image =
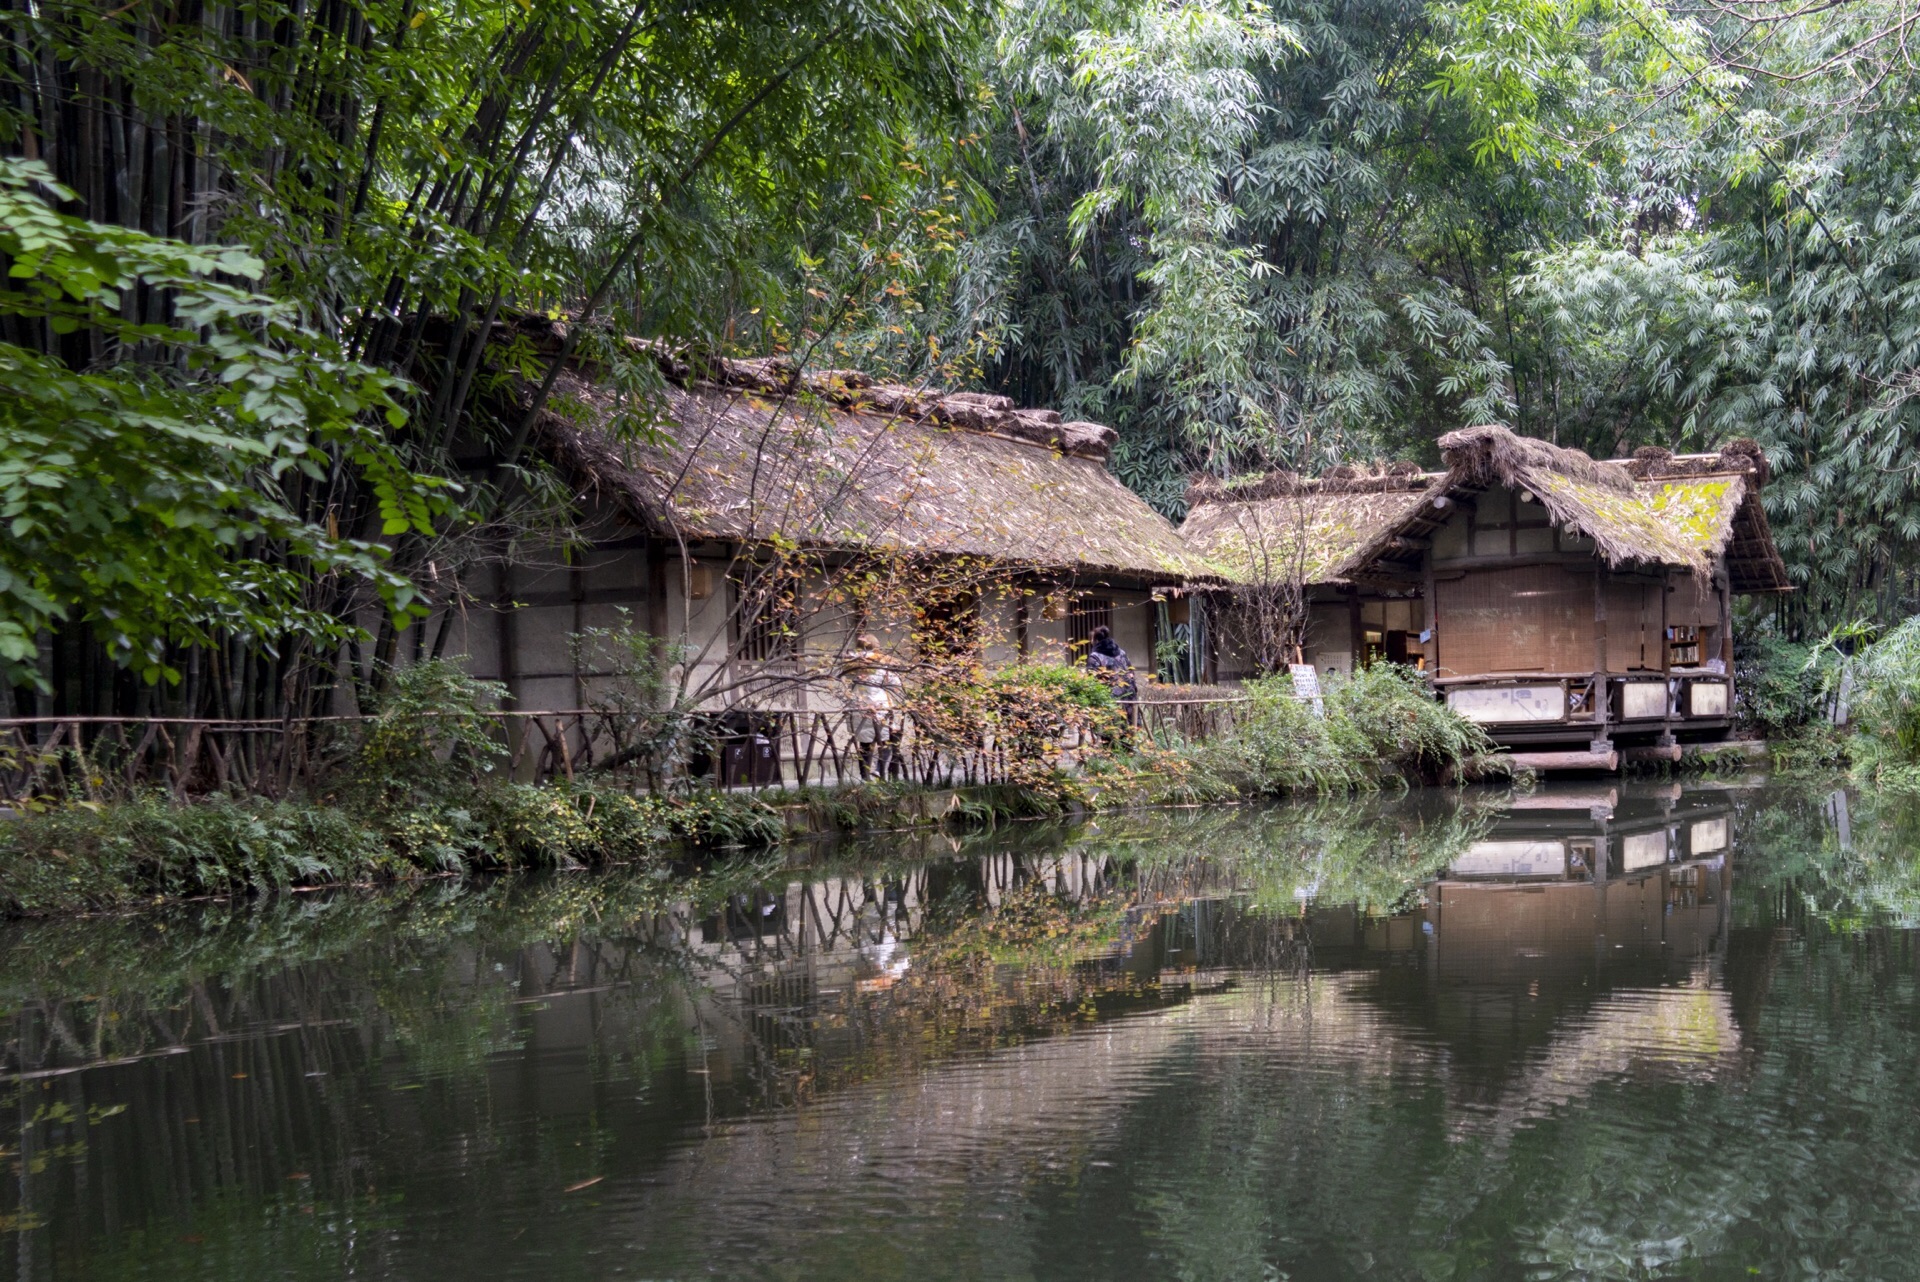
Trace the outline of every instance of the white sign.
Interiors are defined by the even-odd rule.
[[[1728,689],[1725,683],[1713,681],[1696,681],[1689,686],[1689,710],[1692,716],[1725,716],[1728,710]]]
[[[1728,820],[1724,817],[1698,821],[1692,824],[1690,830],[1690,854],[1695,858],[1727,849],[1729,839]]]
[[[1627,720],[1638,720],[1664,717],[1667,713],[1668,695],[1666,682],[1643,682],[1626,682],[1621,686],[1622,708],[1622,719]]]
[[[1293,683],[1295,696],[1303,701],[1310,701],[1316,716],[1324,717],[1325,713],[1321,689],[1316,668],[1309,664],[1291,664],[1289,670]]]
[[[1468,720],[1480,723],[1558,721],[1564,717],[1564,696],[1560,685],[1545,686],[1501,686],[1454,689],[1448,692],[1447,702],[1451,709]]]
[[[1666,864],[1668,854],[1668,834],[1663,830],[1658,832],[1627,835],[1623,841],[1623,860],[1625,872],[1630,872]]]

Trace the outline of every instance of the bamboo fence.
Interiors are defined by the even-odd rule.
[[[16,807],[40,800],[103,801],[161,789],[180,800],[215,794],[279,797],[322,793],[349,759],[369,718],[345,716],[264,720],[65,716],[0,720],[0,805]],[[886,714],[881,722],[861,710],[738,709],[714,716],[711,749],[695,755],[694,780],[727,788],[833,787],[873,777],[947,787],[1004,782],[1012,767],[1007,748],[990,734],[959,744],[926,734],[904,710]],[[619,714],[601,709],[487,712],[498,728],[504,774],[523,783],[602,779],[644,789],[646,773],[622,747],[630,738]],[[1244,698],[1143,701],[1134,707],[1133,737],[1162,745],[1205,740],[1230,728],[1245,712]],[[1103,745],[1090,735],[1067,732],[1052,746],[1068,769]]]

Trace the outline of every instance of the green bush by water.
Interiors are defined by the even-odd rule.
[[[1091,774],[1110,800],[1115,794],[1153,804],[1192,804],[1248,798],[1374,790],[1390,784],[1459,781],[1507,773],[1508,766],[1484,731],[1435,700],[1419,672],[1395,665],[1381,664],[1351,675],[1331,674],[1323,680],[1323,713],[1295,696],[1290,677],[1273,677],[1247,682],[1248,708],[1231,730],[1199,743],[1177,743],[1168,748],[1144,750],[1137,758]]]
[[[1920,791],[1920,616],[1914,616],[1851,655],[1845,651],[1869,634],[1863,626],[1844,627],[1816,644],[1799,644],[1763,639],[1743,672],[1743,718],[1772,741],[1775,765],[1780,768],[1826,770],[1849,767],[1856,778],[1882,788]],[[1844,703],[1848,716],[1845,730],[1832,724],[1833,710]]]
[[[156,792],[109,805],[56,807],[0,826],[0,914],[33,916],[114,908],[145,900],[233,895],[339,883],[404,880],[437,873],[661,863],[683,843],[717,846],[765,846],[785,836],[783,817],[762,798],[731,794],[639,799],[613,789],[532,786],[498,780],[465,795],[373,812],[339,804],[217,797],[183,806]]]
[[[1232,731],[1192,750],[1202,768],[1231,782],[1242,793],[1256,796],[1369,789],[1391,782],[1465,778],[1499,768],[1493,743],[1483,731],[1434,699],[1417,672],[1396,665],[1380,664],[1348,676],[1333,674],[1323,682],[1324,715],[1294,696],[1290,678],[1272,677],[1247,683],[1251,714]]]

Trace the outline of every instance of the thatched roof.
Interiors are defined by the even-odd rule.
[[[616,430],[633,413],[612,392],[575,370],[564,374],[539,428],[541,443],[581,489],[611,500],[653,530],[692,539],[786,542],[819,549],[872,548],[983,558],[1022,567],[1102,572],[1166,583],[1217,577],[1188,550],[1171,524],[1118,481],[1104,465],[1114,431],[1099,424],[1064,422],[1052,411],[1017,409],[1008,398],[881,384],[852,371],[802,374],[784,360],[698,360],[656,352],[670,380],[660,435]]]
[[[1322,478],[1303,478],[1285,471],[1225,483],[1203,476],[1188,489],[1189,514],[1180,531],[1190,547],[1235,583],[1252,584],[1293,581],[1312,584],[1344,582],[1339,571],[1374,536],[1395,523],[1418,504],[1439,474],[1421,472],[1415,464],[1400,463],[1379,472],[1340,467]]]
[[[1503,426],[1487,425],[1451,432],[1439,442],[1448,471],[1423,497],[1390,525],[1380,528],[1342,568],[1352,576],[1387,579],[1410,570],[1430,534],[1444,522],[1449,499],[1503,485],[1532,494],[1559,526],[1589,536],[1608,565],[1659,565],[1706,573],[1714,559],[1725,555],[1733,588],[1740,592],[1775,592],[1792,590],[1759,501],[1768,470],[1756,444],[1737,440],[1713,454],[1675,456],[1658,449],[1642,449],[1632,460],[1595,460],[1581,452],[1518,436]]]

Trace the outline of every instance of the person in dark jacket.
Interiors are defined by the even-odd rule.
[[[1137,677],[1127,654],[1113,638],[1109,627],[1103,625],[1095,628],[1086,662],[1087,670],[1106,681],[1131,726],[1136,722],[1139,692]]]

